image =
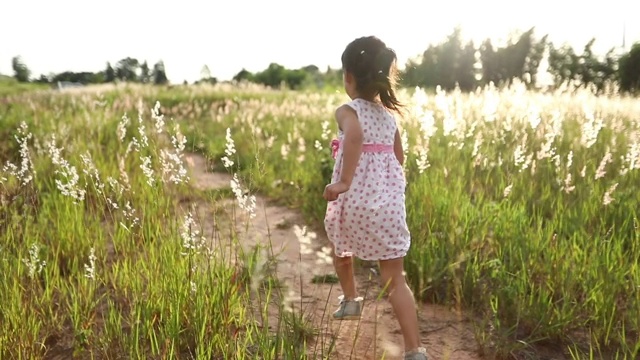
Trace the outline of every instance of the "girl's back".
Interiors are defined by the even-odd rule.
[[[405,255],[410,245],[410,236],[405,219],[405,180],[403,170],[393,150],[397,125],[394,117],[379,104],[358,98],[346,104],[356,111],[363,133],[363,149],[350,189],[333,202],[329,203],[325,220],[325,227],[330,240],[334,243],[336,253],[340,256],[354,255],[365,260],[381,260],[397,258]],[[342,167],[342,148],[338,151],[332,178],[334,182],[340,178]]]
[[[363,130],[364,144],[374,144],[393,145],[395,133],[397,129],[395,118],[380,104],[357,98],[347,104],[355,110]]]

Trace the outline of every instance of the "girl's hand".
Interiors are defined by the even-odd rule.
[[[349,184],[348,186],[345,182],[339,181],[338,182],[327,185],[325,188],[323,196],[325,200],[330,201],[335,201],[338,197],[341,194],[349,190]]]

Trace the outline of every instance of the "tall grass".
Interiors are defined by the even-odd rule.
[[[18,135],[18,140],[0,142],[0,160],[16,163],[16,171],[6,167],[2,191],[0,262],[2,269],[0,325],[0,354],[28,357],[56,347],[55,343],[72,341],[77,351],[113,357],[115,353],[137,357],[185,354],[230,358],[302,356],[284,328],[276,335],[257,325],[247,306],[256,295],[230,279],[250,272],[253,256],[240,266],[208,259],[206,247],[191,256],[183,255],[192,236],[180,227],[186,222],[175,201],[188,190],[184,183],[161,182],[160,150],[177,148],[168,141],[176,132],[171,119],[178,119],[187,147],[217,159],[226,157],[227,132],[234,141],[233,169],[245,185],[286,205],[298,207],[320,231],[326,204],[320,196],[332,170],[329,142],[337,130],[332,115],[337,105],[349,99],[341,94],[199,87],[161,89],[135,87],[100,97],[82,95],[22,97],[0,118],[3,140]],[[408,220],[414,243],[405,264],[411,285],[420,300],[455,305],[473,311],[478,343],[485,354],[502,358],[533,358],[544,345],[560,346],[568,357],[633,359],[640,356],[640,270],[638,170],[640,163],[640,104],[635,98],[596,97],[586,92],[542,94],[527,92],[517,85],[505,90],[486,88],[470,94],[414,91],[401,92],[411,114],[400,120],[405,142]],[[122,142],[117,135],[122,113],[134,114],[137,103],[151,104],[159,99],[166,124],[164,134],[155,134],[155,117],[142,116],[150,146],[127,149],[134,138],[141,144],[141,132],[133,114]],[[72,179],[62,160],[77,167],[85,199],[78,201],[64,194],[56,180],[65,185]],[[26,139],[35,171],[33,181],[22,184],[20,142],[31,131],[34,136]],[[105,186],[101,191],[80,157],[88,151]],[[142,167],[145,156],[150,156],[156,181],[150,185]],[[57,164],[50,152],[53,133],[58,147],[64,146]],[[94,278],[87,277],[91,251],[95,250]],[[18,130],[23,119],[28,126],[21,135]],[[218,170],[226,170],[220,160]]]
[[[304,330],[285,321],[270,323],[266,312],[273,306],[281,310],[283,319],[293,316],[284,309],[276,282],[259,280],[267,276],[256,264],[264,261],[253,252],[239,249],[234,217],[226,218],[228,231],[221,229],[205,234],[202,225],[205,221],[218,223],[218,219],[198,219],[190,206],[181,206],[181,202],[189,200],[214,203],[212,199],[190,187],[183,157],[187,140],[183,133],[184,122],[163,117],[159,106],[153,108],[140,97],[121,93],[105,97],[90,95],[31,95],[11,98],[12,106],[0,113],[0,304],[0,359],[72,358],[141,358],[252,359],[307,358],[305,343],[289,335]]]
[[[477,317],[477,337],[484,353],[501,357],[517,356],[535,353],[544,344],[560,344],[568,356],[579,358],[591,356],[633,359],[640,356],[640,268],[639,194],[636,187],[640,180],[640,100],[624,97],[597,97],[585,91],[543,94],[528,92],[517,84],[507,89],[486,88],[467,95],[459,92],[428,94],[419,89],[401,93],[411,114],[400,120],[405,140],[408,220],[414,241],[407,262],[408,277],[417,296],[424,301],[455,304],[472,310]],[[320,228],[325,208],[321,195],[333,165],[327,145],[337,129],[332,114],[337,105],[349,99],[340,94],[290,93],[242,98],[230,94],[225,100],[211,103],[203,90],[191,90],[189,101],[176,104],[167,112],[194,120],[187,129],[195,147],[214,157],[221,157],[226,128],[235,136],[242,164],[255,164],[247,167],[244,174],[261,173],[252,183],[257,189],[284,203],[301,208],[305,215]],[[259,162],[251,161],[259,153]]]

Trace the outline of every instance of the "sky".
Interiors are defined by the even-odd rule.
[[[213,76],[221,80],[229,80],[243,68],[253,72],[263,70],[273,61],[292,69],[312,64],[322,68],[340,66],[340,55],[349,42],[360,36],[376,35],[397,52],[400,65],[423,52],[429,45],[441,42],[459,25],[465,37],[478,43],[487,38],[500,43],[511,33],[535,27],[537,36],[549,35],[554,44],[569,43],[578,53],[591,38],[596,37],[595,50],[604,54],[610,47],[621,46],[625,27],[627,50],[633,42],[640,42],[640,22],[634,21],[634,14],[640,13],[640,0],[611,0],[590,4],[577,0],[539,0],[533,1],[483,0],[452,0],[440,1],[398,0],[389,1],[363,0],[228,0],[183,0],[175,2],[140,0],[112,0],[105,2],[73,0],[2,0],[0,6],[0,74],[12,75],[11,59],[18,54],[32,72],[32,76],[67,71],[99,71],[104,69],[108,60],[113,65],[125,57],[134,57],[141,61],[147,60],[150,66],[162,59],[171,83],[199,80],[202,67],[207,64]]]

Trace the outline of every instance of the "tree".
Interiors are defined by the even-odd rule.
[[[506,58],[504,62],[506,64],[507,74],[510,84],[514,78],[518,78],[524,81],[526,70],[527,60],[532,52],[533,36],[534,29],[532,28],[520,35],[516,42],[507,46],[505,49],[505,54]]]
[[[314,74],[314,75],[319,73],[319,69],[318,66],[314,65],[308,65],[300,69],[310,74]]]
[[[168,79],[166,75],[165,68],[164,64],[162,60],[159,60],[154,66],[152,75],[154,84],[159,85],[163,85],[168,83]]]
[[[546,47],[546,36],[542,38],[539,42],[534,42],[533,37],[534,28],[531,29],[519,35],[513,35],[505,47],[495,48],[489,39],[485,40],[479,50],[483,71],[483,83],[488,84],[490,81],[497,85],[506,84],[511,84],[515,78],[526,80],[528,74],[531,79],[529,86],[535,82],[535,76]]]
[[[26,65],[22,60],[20,56],[15,56],[17,57],[12,58],[12,66],[14,73],[14,77],[17,81],[22,82],[28,82],[29,80],[30,75],[30,71]]]
[[[621,90],[627,92],[640,92],[640,43],[635,43],[632,47],[629,52],[623,55],[619,60],[619,71],[618,71]]]
[[[201,70],[201,79],[203,80],[207,80],[211,78],[211,73],[209,68],[208,65],[205,64]]]
[[[411,60],[405,65],[405,70],[401,76],[405,85],[413,87],[417,86],[426,87],[435,87],[440,84],[439,81],[436,67],[439,61],[441,49],[440,45],[436,46],[430,45],[419,58]]]
[[[236,74],[233,78],[233,81],[240,82],[244,81],[248,81],[250,82],[254,81],[254,75],[249,71],[243,68],[243,69]]]
[[[579,76],[578,73],[578,66],[579,58],[571,46],[565,45],[556,48],[553,44],[549,44],[549,71],[554,77],[554,82],[556,86],[570,80],[577,80]]]
[[[598,60],[593,52],[592,47],[596,39],[592,38],[585,46],[582,55],[578,58],[577,73],[584,86],[587,87],[589,84],[594,83],[596,76],[595,72],[599,63]]]
[[[305,74],[303,83],[298,86],[303,87],[311,87],[320,88],[324,86],[325,82],[323,78],[324,77],[317,65],[308,65],[301,68],[300,70]]]
[[[456,81],[462,91],[470,91],[474,89],[476,85],[475,68],[476,60],[476,51],[473,42],[469,42],[460,52],[458,60],[458,67],[456,70]]]
[[[337,86],[342,84],[342,70],[327,68],[326,72],[321,72],[317,66],[313,65],[308,65],[298,69],[288,69],[283,66],[276,63],[271,63],[267,69],[254,74],[244,68],[233,77],[233,81],[238,82],[248,81],[276,88],[284,84],[291,89],[297,89],[307,87],[314,87]]]
[[[419,58],[411,60],[406,64],[402,77],[405,85],[412,86],[433,87],[440,86],[446,90],[452,90],[458,85],[461,89],[466,91],[471,90],[475,87],[476,83],[475,75],[476,71],[475,67],[476,61],[476,50],[472,42],[463,45],[460,28],[456,28],[447,38],[445,41],[437,45],[431,45]]]
[[[480,54],[480,58],[482,65],[482,83],[488,84],[492,82],[497,85],[502,81],[498,67],[497,56],[491,41],[490,39],[486,39],[481,45],[479,50]]]
[[[134,82],[138,80],[138,75],[139,63],[137,59],[129,57],[121,60],[116,64],[116,77],[120,80],[125,81]]]
[[[596,85],[599,91],[603,90],[606,83],[610,81],[615,80],[615,76],[618,70],[618,63],[614,47],[607,52],[603,61],[599,62],[598,67],[596,71],[597,81]]]
[[[50,80],[55,83],[59,81],[65,81],[83,84],[95,84],[100,83],[104,81],[102,74],[96,74],[89,72],[81,72],[77,73],[72,71],[65,71],[53,77],[54,78]]]
[[[149,67],[146,60],[145,60],[141,66],[140,65],[140,70],[139,81],[142,83],[149,83],[151,80],[151,76]]]
[[[288,69],[281,65],[276,63],[271,63],[268,68],[256,74],[254,78],[253,78],[255,82],[271,87],[276,88],[285,83],[289,88],[294,89],[300,88],[305,82],[308,79],[309,73],[303,69],[298,69],[294,70]]]
[[[104,74],[101,72],[97,73],[87,72],[75,72],[67,71],[56,75],[50,80],[55,83],[60,81],[63,82],[71,82],[85,84],[91,84],[100,83],[104,82]]]
[[[310,76],[307,72],[302,69],[298,69],[294,70],[286,70],[285,74],[285,78],[284,80],[290,89],[296,89],[300,88],[305,81]]]
[[[278,87],[285,79],[286,73],[286,69],[282,65],[275,63],[271,63],[268,68],[260,72],[255,75],[255,81],[264,85],[271,87]]]
[[[594,37],[585,45],[581,54],[577,54],[570,45],[565,45],[556,48],[552,43],[549,43],[549,71],[554,77],[554,82],[556,86],[564,83],[568,81],[574,81],[585,87],[594,86],[597,92],[601,92],[605,87],[608,81],[614,80],[616,72],[617,61],[613,48],[606,54],[602,60],[594,53],[592,49],[595,39]]]
[[[47,84],[51,82],[50,81],[48,77],[43,74],[41,74],[39,78],[34,80],[35,83]]]
[[[107,62],[107,65],[105,71],[105,82],[110,83],[116,80],[116,75],[115,71],[111,65],[110,62]]]
[[[214,86],[217,82],[217,78],[213,77],[212,76],[209,67],[205,64],[201,70],[201,78],[200,80],[196,82],[196,84],[201,83],[207,83],[214,84]]]
[[[546,35],[538,41],[533,41],[532,45],[530,48],[529,54],[525,61],[525,67],[524,71],[530,75],[530,83],[527,85],[533,85],[534,87],[537,83],[537,79],[538,71],[544,55],[547,48],[547,41],[548,35]]]
[[[582,54],[578,58],[578,63],[576,66],[577,74],[581,81],[584,87],[588,87],[593,84],[598,92],[603,90],[607,81],[612,80],[616,70],[616,62],[614,58],[614,49],[611,49],[605,56],[603,60],[600,60],[595,54],[592,49],[595,39],[594,37],[585,46]]]

